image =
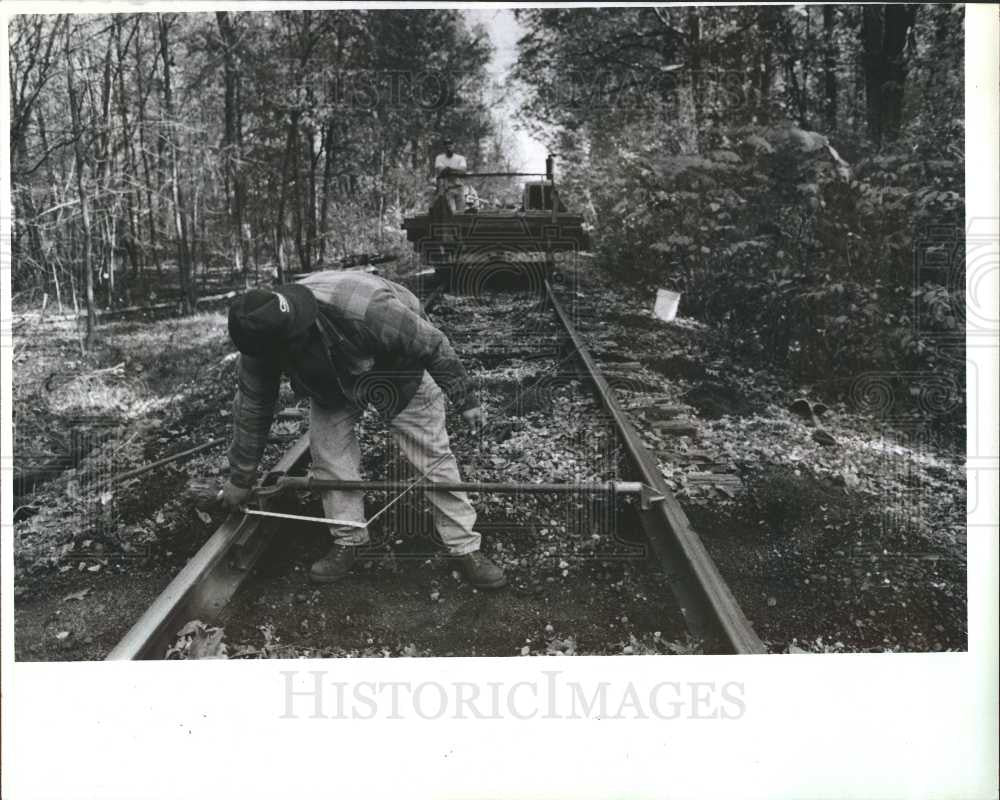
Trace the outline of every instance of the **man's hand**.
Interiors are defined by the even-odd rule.
[[[463,411],[462,416],[473,432],[477,434],[481,432],[485,424],[485,417],[481,405],[476,407]]]
[[[251,489],[236,486],[231,481],[227,480],[218,495],[218,500],[226,507],[231,510],[236,510],[244,506],[251,494]]]

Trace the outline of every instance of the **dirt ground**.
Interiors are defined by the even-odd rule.
[[[652,297],[613,286],[602,274],[588,271],[559,289],[585,338],[651,449],[745,612],[772,652],[919,651],[966,647],[964,456],[934,437],[934,419],[878,420],[864,409],[832,401],[819,422],[834,444],[817,441],[815,424],[788,411],[790,401],[811,391],[734,360],[711,328],[688,319],[665,325],[651,316]],[[15,647],[22,661],[102,658],[224,517],[203,497],[223,479],[225,445],[114,486],[106,478],[217,436],[228,437],[235,365],[221,312],[181,319],[119,322],[104,326],[94,351],[82,356],[74,327],[66,323],[23,324],[14,330],[15,474],[46,473],[19,484],[15,530]],[[314,590],[304,574],[326,545],[324,533],[308,526],[283,528],[258,575],[235,599],[219,624],[229,657],[452,655],[530,655],[699,652],[685,636],[670,592],[640,551],[641,540],[627,510],[598,501],[531,497],[475,497],[487,552],[507,568],[512,585],[499,593],[477,592],[461,583],[433,545],[422,504],[408,503],[373,531],[374,545],[355,576],[341,585]],[[572,365],[562,362],[551,315],[512,294],[491,299],[449,297],[436,313],[482,390],[491,429],[476,442],[450,419],[455,451],[469,480],[584,480],[613,478],[620,465],[612,434],[593,422],[594,403]],[[367,417],[362,435],[368,475],[392,477],[399,466],[390,440],[376,420]],[[683,436],[662,428],[654,410],[668,406],[695,427]],[[295,421],[278,423],[273,433],[291,437],[300,430]]]
[[[649,446],[659,454],[661,468],[749,619],[772,652],[907,651],[963,650],[967,646],[965,490],[964,454],[951,444],[965,436],[943,426],[952,408],[936,409],[940,414],[911,412],[887,420],[854,398],[821,397],[808,386],[796,386],[782,376],[733,359],[726,342],[707,326],[688,319],[664,325],[645,312],[653,300],[614,288],[601,274],[590,273],[582,309],[593,308],[593,320],[580,320],[586,338],[597,352],[617,350],[617,341],[630,341],[629,357],[642,365],[632,369],[618,397],[638,411],[632,415]],[[697,424],[691,436],[667,436],[645,410],[658,404]],[[798,397],[829,406],[817,419],[799,417],[788,409]]]

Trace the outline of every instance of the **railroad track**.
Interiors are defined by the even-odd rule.
[[[643,485],[655,502],[630,503],[667,594],[673,594],[689,635],[700,641],[704,652],[742,654],[766,652],[660,472],[655,456],[646,448],[572,322],[571,315],[547,280],[536,295],[537,308],[549,309],[555,318],[558,343],[549,353],[546,368],[558,364],[558,369],[571,371],[592,386],[595,402],[614,434],[616,454],[621,454],[621,470],[634,485]],[[192,619],[214,621],[249,577],[274,536],[274,521],[266,518],[232,513],[109,654],[108,659],[161,659],[175,639],[177,631]],[[262,481],[263,486],[279,482],[286,475],[305,475],[308,458],[308,433],[294,443]],[[425,306],[429,311],[445,297],[439,288],[425,298]],[[470,358],[503,360],[504,347],[491,356],[488,347]],[[506,350],[531,358],[520,341],[513,349],[508,341]],[[483,335],[480,340],[497,340],[495,336]],[[453,338],[464,359],[464,348]],[[480,484],[469,488],[490,488]]]

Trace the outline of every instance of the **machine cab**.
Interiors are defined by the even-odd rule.
[[[534,211],[552,211],[554,199],[557,204],[556,211],[563,212],[567,210],[555,190],[553,182],[549,180],[543,181],[533,181],[524,183],[522,202],[522,209],[527,212]]]

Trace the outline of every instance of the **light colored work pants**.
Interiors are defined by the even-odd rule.
[[[443,393],[426,371],[418,390],[408,406],[389,422],[392,434],[406,460],[429,481],[461,481],[458,465],[451,451],[445,423],[445,399]],[[360,480],[361,452],[354,428],[362,412],[356,407],[335,411],[324,409],[313,402],[311,406],[310,439],[313,475],[318,479],[341,480]],[[451,555],[464,555],[479,549],[481,537],[474,529],[476,513],[464,492],[426,491],[425,495],[432,506],[436,529]],[[326,517],[365,522],[362,491],[328,490],[323,492],[323,506]],[[339,545],[361,545],[369,542],[368,528],[340,527],[330,526],[331,533]],[[387,500],[395,496],[390,491]]]
[[[456,187],[448,187],[446,190],[446,197],[452,214],[465,213],[466,207],[464,186],[458,186]]]

